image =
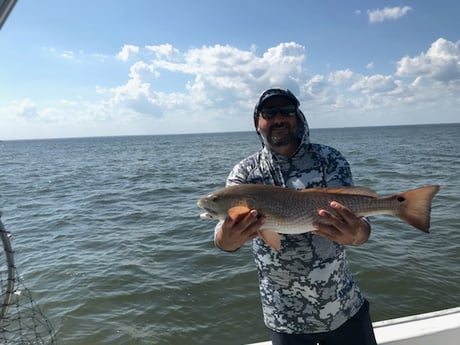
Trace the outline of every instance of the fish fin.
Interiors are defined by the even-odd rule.
[[[251,209],[245,206],[236,206],[234,207],[233,207],[228,210],[228,214],[232,220],[235,220],[241,215],[247,214],[250,210]]]
[[[265,229],[260,231],[260,235],[262,238],[269,246],[278,251],[281,249],[281,243],[279,234],[275,231],[273,230]]]
[[[329,188],[311,188],[300,190],[300,192],[307,193],[315,193],[336,194],[341,194],[358,195],[374,197],[377,197],[377,193],[373,190],[366,187],[354,186],[343,186],[345,187]]]
[[[397,194],[388,198],[397,200],[400,204],[396,212],[396,216],[397,216],[411,225],[420,230],[427,233],[429,232],[430,224],[431,203],[434,196],[439,190],[441,186],[435,185],[431,185],[418,188]]]

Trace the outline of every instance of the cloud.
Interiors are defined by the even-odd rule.
[[[139,47],[132,45],[124,45],[121,50],[117,55],[117,58],[122,61],[127,61],[131,58],[137,55],[139,51]]]
[[[161,45],[148,45],[147,44],[146,49],[151,51],[154,52],[157,59],[166,58],[169,60],[173,60],[180,57],[180,53],[178,49],[174,48],[171,44],[163,44]]]
[[[16,110],[18,115],[22,117],[32,118],[37,117],[37,109],[36,105],[31,99],[27,98],[26,98],[19,102],[19,103]]]
[[[372,93],[372,94],[389,92],[395,89],[397,86],[393,77],[391,76],[375,75],[370,76],[365,76],[351,86],[350,90],[355,91],[360,91],[364,93]]]
[[[255,90],[263,90],[266,85],[286,85],[298,90],[298,82],[294,79],[302,76],[305,56],[305,47],[293,42],[287,42],[268,49],[259,58],[253,50],[245,51],[226,45],[205,46],[182,53],[170,45],[146,46],[147,52],[155,52],[154,58],[147,62],[135,62],[130,69],[130,79],[127,84],[113,89],[117,99],[133,100],[141,94],[154,105],[166,106],[158,95],[166,78],[173,76],[185,80],[184,89],[188,93],[182,97],[178,97],[174,103],[174,108],[215,109],[220,112],[234,102],[242,102],[241,97],[253,100]],[[156,87],[152,88],[152,82]]]
[[[9,138],[14,129],[15,135],[21,137],[20,128],[25,128],[32,133],[45,137],[103,135],[174,133],[213,131],[252,130],[251,114],[258,96],[266,87],[283,86],[290,88],[298,97],[313,127],[343,126],[375,124],[376,118],[380,118],[383,123],[393,124],[425,121],[430,122],[453,120],[458,121],[460,82],[460,43],[440,38],[419,55],[401,57],[394,71],[387,74],[375,73],[371,63],[363,74],[346,68],[321,74],[307,70],[306,48],[295,42],[283,42],[258,53],[256,46],[246,50],[227,45],[202,46],[182,51],[169,44],[135,47],[125,45],[118,56],[129,61],[129,69],[123,70],[126,81],[102,87],[94,87],[94,94],[86,98],[68,94],[68,99],[50,100],[36,100],[28,98],[0,107],[0,116],[6,125],[0,126],[0,138]],[[431,115],[441,113],[443,118]],[[44,127],[45,121],[47,130],[40,132]],[[414,112],[413,120],[408,116]],[[400,117],[391,114],[405,114]]]
[[[78,64],[83,63],[91,63],[93,60],[99,62],[105,62],[112,58],[105,54],[99,54],[101,53],[93,54],[88,54],[84,52],[86,51],[80,50],[76,51],[70,50],[63,50],[59,48],[51,47],[46,47],[42,48],[45,53],[55,58],[57,58],[65,61],[69,63],[74,63]]]
[[[396,75],[403,77],[407,76],[424,77],[437,81],[447,83],[453,81],[460,81],[460,41],[454,42],[449,41],[443,38],[439,38],[438,40],[432,43],[430,48],[426,52],[414,57],[407,56],[398,61]]]
[[[75,52],[68,50],[61,52],[61,57],[65,59],[72,60],[76,60],[76,56]]]
[[[402,7],[386,7],[382,9],[372,10],[367,10],[368,18],[370,23],[375,23],[382,22],[388,20],[395,20],[405,16],[408,12],[412,11],[412,8],[408,6]]]
[[[333,85],[338,85],[343,84],[353,79],[355,75],[355,73],[349,69],[345,69],[347,70],[341,70],[334,72],[330,73],[328,78],[329,82]]]

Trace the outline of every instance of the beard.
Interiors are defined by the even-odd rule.
[[[281,147],[289,145],[293,143],[298,143],[299,138],[299,134],[296,125],[294,129],[289,123],[281,123],[277,124],[274,124],[268,128],[268,130],[260,133],[266,144],[272,147]]]

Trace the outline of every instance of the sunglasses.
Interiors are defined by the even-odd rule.
[[[297,112],[297,107],[293,105],[287,105],[289,106],[285,106],[273,108],[269,108],[261,109],[259,112],[262,117],[266,120],[270,120],[274,118],[278,113],[285,117],[291,117],[296,116]]]

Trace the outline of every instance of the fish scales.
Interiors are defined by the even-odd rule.
[[[364,195],[353,195],[326,193],[320,191],[302,192],[299,193],[289,189],[285,189],[275,198],[269,194],[274,191],[268,190],[254,190],[254,193],[248,193],[246,201],[242,196],[240,200],[242,205],[247,205],[249,209],[256,209],[260,215],[265,216],[265,223],[264,227],[269,228],[277,229],[277,232],[287,234],[297,234],[315,230],[312,222],[322,222],[322,218],[316,213],[320,209],[324,209],[331,213],[336,215],[336,211],[328,205],[332,201],[336,201],[346,206],[358,216],[385,214],[392,214],[397,208],[398,202],[394,200],[384,199],[379,199]]]

